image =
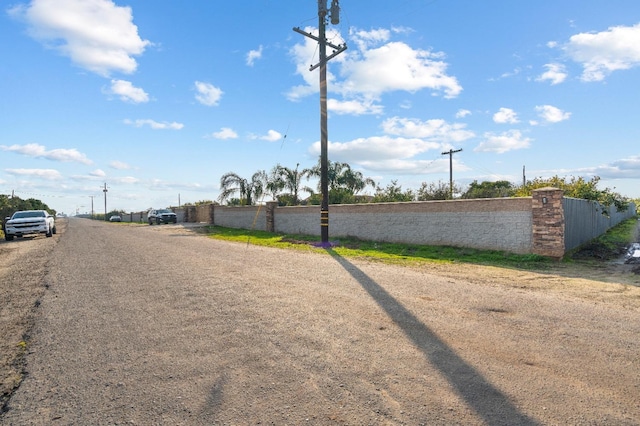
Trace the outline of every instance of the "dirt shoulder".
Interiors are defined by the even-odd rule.
[[[56,223],[58,233],[51,238],[41,236],[20,238],[10,242],[0,241],[0,406],[4,406],[11,393],[21,383],[24,367],[24,356],[29,338],[29,334],[35,320],[37,308],[44,293],[47,285],[43,280],[46,273],[47,263],[60,235],[66,228],[67,221],[59,219]]]

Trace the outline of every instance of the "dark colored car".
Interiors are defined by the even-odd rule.
[[[159,209],[155,210],[153,209],[148,212],[148,221],[149,225],[153,225],[154,223],[158,224],[169,223],[177,223],[177,215],[169,209]]]

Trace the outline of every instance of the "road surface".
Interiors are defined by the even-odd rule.
[[[45,289],[36,309],[35,325],[29,336],[25,378],[0,415],[1,425],[49,424],[220,425],[270,424],[279,425],[435,425],[640,424],[640,292],[626,286],[555,276],[464,265],[408,267],[340,257],[331,252],[315,253],[276,249],[212,240],[178,225],[144,226],[98,222],[72,218],[58,238],[42,278]]]

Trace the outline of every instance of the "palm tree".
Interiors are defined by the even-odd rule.
[[[219,198],[221,203],[233,194],[238,193],[240,198],[240,205],[255,205],[255,199],[260,198],[263,194],[267,177],[266,172],[262,171],[258,171],[252,175],[250,182],[232,171],[223,175],[220,180],[220,186],[221,192]]]
[[[354,195],[361,191],[368,186],[376,187],[376,184],[374,180],[370,178],[365,178],[360,171],[353,171],[348,163],[332,162],[328,160],[327,177],[329,190],[345,189],[353,195]],[[320,163],[319,163],[309,171],[308,176],[321,177],[320,167]]]
[[[282,175],[282,166],[278,164],[272,168],[266,180],[265,188],[267,193],[271,196],[273,200],[276,200],[284,187],[285,189],[285,182]]]
[[[289,192],[292,198],[293,205],[299,205],[299,194],[301,182],[302,178],[309,175],[310,172],[309,169],[298,170],[299,162],[294,170],[283,166],[278,166],[280,169],[280,175],[284,186]]]
[[[373,179],[369,178],[364,178],[363,174],[359,171],[354,171],[349,167],[343,171],[340,179],[343,185],[347,189],[355,195],[362,190],[368,186],[376,188],[376,183]]]
[[[341,184],[340,178],[345,168],[351,168],[347,163],[333,162],[329,160],[327,164],[327,182],[329,191],[340,188]],[[314,176],[321,180],[321,165],[319,160],[317,165],[316,165],[309,170],[308,177]],[[321,181],[318,184],[318,190],[320,190]]]

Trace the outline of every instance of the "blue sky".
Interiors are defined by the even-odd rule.
[[[108,210],[138,211],[218,198],[220,176],[231,171],[249,179],[257,170],[271,170],[276,164],[307,169],[318,162],[320,133],[318,71],[308,71],[318,60],[318,43],[293,31],[293,26],[312,33],[318,29],[317,0],[170,1],[166,0],[11,0],[2,2],[0,34],[0,193],[37,198],[56,210],[70,214],[77,212],[104,211],[103,187],[106,182]],[[449,149],[463,149],[452,157],[454,180],[463,188],[474,180],[522,182],[524,168],[527,179],[552,176],[601,177],[600,189],[609,188],[631,198],[640,198],[640,3],[636,0],[540,0],[536,1],[486,0],[341,0],[340,24],[327,26],[329,41],[349,48],[329,62],[329,160],[348,163],[384,188],[394,180],[405,189],[418,189],[423,182],[449,181]]]

